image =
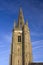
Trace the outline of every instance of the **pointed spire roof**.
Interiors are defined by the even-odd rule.
[[[22,8],[20,8],[19,13],[18,21],[18,25],[19,27],[24,25],[24,19],[23,15]]]
[[[14,21],[14,29],[16,26],[16,21]]]
[[[26,24],[28,27],[28,21],[27,19]]]

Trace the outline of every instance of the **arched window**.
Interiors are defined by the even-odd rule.
[[[21,36],[18,36],[18,42],[21,42]]]

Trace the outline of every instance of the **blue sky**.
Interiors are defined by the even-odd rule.
[[[15,19],[17,23],[18,19],[18,16],[20,7],[22,7],[23,12],[24,16],[25,23],[27,19],[28,20],[28,24],[30,31],[30,35],[32,46],[33,62],[43,62],[43,0],[0,0],[0,65],[9,65],[9,60],[10,52],[10,48],[12,40],[12,31]]]

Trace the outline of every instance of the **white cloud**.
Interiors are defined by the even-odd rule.
[[[43,40],[40,40],[32,42],[32,45],[35,46],[43,46]]]
[[[9,61],[10,53],[10,49],[11,37],[11,33],[10,35],[8,34],[2,33],[0,39],[0,65],[9,65]]]
[[[43,49],[43,40],[39,40],[39,41],[32,42],[32,47],[33,59],[34,62],[42,62],[43,60],[43,51],[42,53]]]
[[[1,34],[0,41],[0,50],[1,54],[5,52],[10,50],[10,46],[12,45],[10,45],[12,41],[11,42],[12,37],[11,36],[13,35],[9,34],[11,35],[7,34],[3,34],[5,33]]]

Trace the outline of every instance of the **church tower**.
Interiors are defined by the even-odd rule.
[[[30,38],[30,34],[28,26],[28,24],[27,20],[25,24],[23,14],[21,7],[20,9],[18,18],[18,22],[17,25],[15,21],[14,26],[14,27],[12,35],[12,39],[11,52],[10,65],[29,65],[32,61],[32,48]]]

